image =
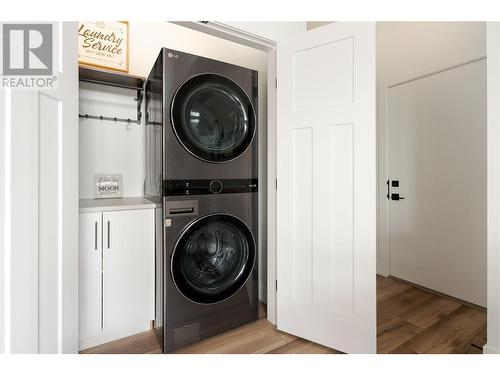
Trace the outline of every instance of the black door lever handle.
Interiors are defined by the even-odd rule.
[[[401,200],[405,199],[405,198],[401,196],[397,193],[392,193],[391,196],[391,200]]]

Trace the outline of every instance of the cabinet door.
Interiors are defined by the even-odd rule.
[[[154,288],[152,284],[154,237],[154,209],[136,210],[108,212],[103,212],[103,309],[104,315],[103,326],[107,338],[114,339],[148,330],[152,318],[151,305]]]
[[[102,219],[102,214],[100,213],[88,213],[80,214],[79,219],[79,343],[80,349],[87,347],[92,340],[97,336],[101,334],[102,328]]]

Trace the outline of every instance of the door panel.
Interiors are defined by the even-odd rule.
[[[86,346],[86,341],[97,336],[102,332],[102,317],[101,313],[102,305],[102,240],[101,232],[102,228],[102,214],[100,213],[81,213],[79,216],[79,256],[78,260],[79,268],[79,303],[79,334],[80,348]]]
[[[292,164],[294,167],[292,178],[293,190],[293,194],[291,203],[294,207],[294,216],[292,222],[293,227],[291,233],[293,237],[291,250],[292,254],[292,297],[294,301],[311,304],[312,302],[312,292],[310,282],[312,279],[311,269],[312,271],[312,253],[313,249],[312,242],[312,171],[312,128],[305,128],[303,129],[294,129],[292,134],[294,151]]]
[[[278,309],[277,324],[279,329],[341,351],[353,353],[374,353],[376,349],[376,305],[375,285],[376,263],[376,183],[375,68],[374,23],[335,23],[299,35],[278,45],[278,136],[277,247]]]
[[[354,172],[353,157],[353,124],[330,126],[331,158],[330,164],[331,172],[331,194],[333,200],[331,206],[331,223],[330,232],[325,226],[324,231],[330,236],[332,256],[331,263],[323,266],[331,266],[331,280],[325,280],[325,285],[329,286],[333,292],[331,296],[331,307],[340,312],[350,315],[354,314],[354,287],[353,283],[354,277],[353,263],[354,247],[353,234],[354,189],[353,178]],[[335,249],[342,249],[342,251],[335,251]],[[324,292],[329,289],[323,288]]]
[[[294,52],[293,60],[294,66],[294,105],[295,109],[316,107],[332,107],[336,105],[353,102],[353,39],[349,37],[341,40],[333,40],[322,45],[317,45]],[[318,90],[318,86],[329,87],[329,94],[325,96],[322,90]],[[327,56],[335,56],[335,59],[324,58]],[[302,73],[307,71],[307,76]]]
[[[399,181],[399,187],[392,187],[390,192],[399,194],[406,199],[389,201],[389,222],[390,274],[426,287],[486,307],[486,60],[481,60],[390,88],[389,93],[389,179]]]
[[[12,239],[10,247],[5,250],[11,259],[11,269],[9,282],[11,286],[11,298],[7,302],[11,307],[5,318],[6,335],[3,349],[8,353],[76,353],[78,349],[78,123],[78,65],[77,22],[55,22],[52,29],[54,53],[53,58],[53,74],[56,78],[56,85],[52,88],[0,89],[1,164],[2,176],[0,182],[5,209],[0,210],[6,219],[5,230]],[[27,29],[24,38],[31,35]],[[5,202],[16,202],[11,205]]]
[[[150,249],[154,249],[154,210],[131,210],[125,211],[103,212],[103,327],[107,338],[111,339],[134,334],[148,330],[150,322],[155,314],[150,309],[154,291],[151,282],[153,255]]]

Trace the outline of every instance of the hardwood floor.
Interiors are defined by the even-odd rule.
[[[486,340],[486,313],[475,308],[467,306],[449,298],[439,296],[394,279],[377,276],[377,333],[378,353],[463,353],[481,353]]]
[[[181,349],[176,352],[176,354],[264,354],[298,354],[302,353],[313,354],[333,354],[338,352],[325,347],[293,336],[277,330],[268,320],[264,318],[257,321]],[[151,330],[140,334],[129,337],[83,351],[83,354],[160,354],[160,349]]]
[[[482,353],[482,347],[486,341],[486,313],[475,308],[464,305],[454,300],[420,289],[398,280],[377,276],[377,321],[378,353],[452,353],[475,354]],[[203,353],[220,354],[335,354],[339,352],[277,330],[274,326],[265,319],[265,312],[261,310],[261,319],[257,321],[236,329],[180,349],[177,354],[198,354]],[[146,354],[161,353],[153,332],[149,331],[86,350],[81,353],[88,354]]]

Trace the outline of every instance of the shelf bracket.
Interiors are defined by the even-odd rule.
[[[142,119],[142,114],[141,110],[143,98],[143,89],[139,89],[138,91],[137,89],[137,99],[136,97],[137,105],[137,123],[140,124]]]

